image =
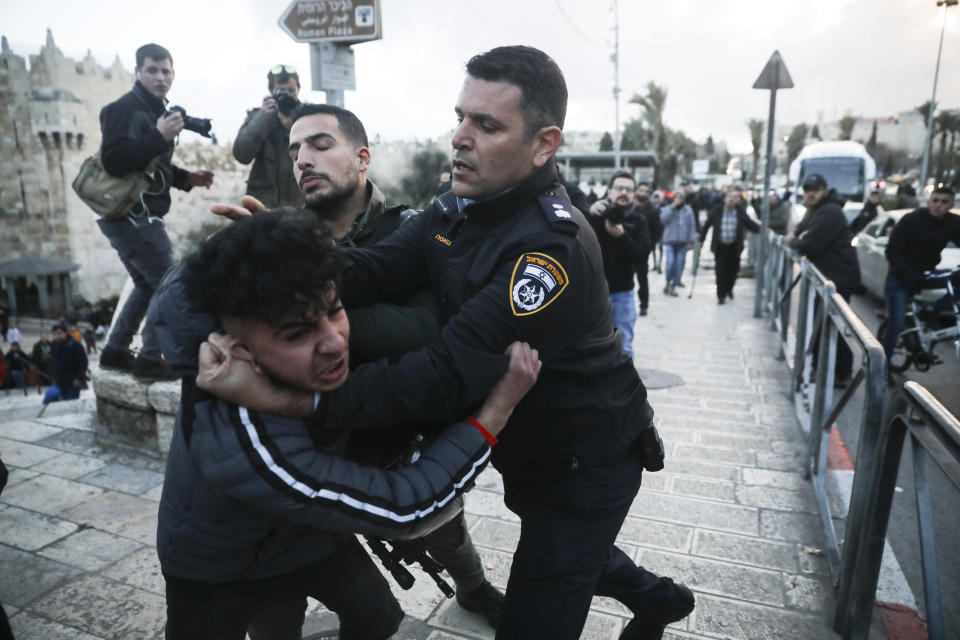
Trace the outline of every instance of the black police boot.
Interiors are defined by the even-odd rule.
[[[180,376],[172,371],[163,360],[148,358],[141,355],[133,362],[132,372],[135,378],[141,382],[171,381],[180,379]]]
[[[456,594],[456,599],[459,605],[465,610],[482,615],[495,630],[498,626],[504,602],[504,595],[495,588],[487,579],[478,587],[469,591],[465,591],[458,588]]]
[[[628,623],[620,635],[618,640],[661,640],[666,626],[671,623],[681,620],[691,613],[695,606],[695,599],[693,593],[684,584],[677,584],[675,593],[672,599],[666,603],[662,610],[662,617],[656,620],[635,618]]]
[[[105,369],[130,372],[134,363],[134,355],[129,351],[108,347],[104,347],[101,352],[99,360],[99,365],[101,369]]]

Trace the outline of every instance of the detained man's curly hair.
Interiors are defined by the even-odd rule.
[[[182,277],[190,302],[198,308],[215,313],[221,320],[225,317],[255,320],[277,325],[285,319],[309,317],[325,311],[329,303],[330,288],[339,289],[340,256],[327,226],[311,214],[289,207],[283,207],[255,214],[225,227],[204,241],[199,249],[186,259]]]

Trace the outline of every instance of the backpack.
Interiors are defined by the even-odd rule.
[[[103,166],[99,150],[84,161],[72,185],[79,198],[96,213],[105,218],[115,218],[125,215],[133,206],[142,201],[142,195],[151,185],[153,174],[159,161],[159,156],[153,159],[143,171],[132,171],[120,177],[109,174]]]

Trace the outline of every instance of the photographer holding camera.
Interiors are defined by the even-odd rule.
[[[132,372],[141,381],[171,380],[177,378],[164,363],[156,337],[152,318],[147,320],[142,332],[142,350],[135,360],[128,348],[146,313],[150,299],[173,260],[172,247],[162,219],[171,206],[170,186],[189,192],[194,186],[210,187],[215,175],[207,170],[189,172],[172,164],[175,139],[185,127],[184,112],[166,110],[166,97],[174,78],[172,56],[165,48],[155,44],[146,44],[136,51],[136,82],[132,90],[100,111],[102,138],[100,153],[103,167],[111,176],[121,177],[135,171],[144,172],[155,161],[150,186],[142,193],[139,201],[124,215],[106,218],[97,217],[97,224],[118,254],[134,283],[134,288],[112,328],[100,358],[101,368]]]
[[[243,164],[253,163],[247,182],[247,194],[256,198],[268,208],[283,206],[303,207],[304,203],[303,195],[293,173],[293,162],[288,152],[292,110],[299,104],[300,81],[294,66],[280,64],[271,68],[267,74],[269,95],[264,97],[261,107],[249,110],[245,121],[238,132],[232,150],[236,160]]]
[[[622,335],[622,350],[625,355],[633,357],[632,346],[634,329],[637,313],[633,295],[635,264],[646,261],[651,247],[651,238],[647,220],[634,202],[635,181],[630,171],[616,171],[610,179],[606,198],[595,203],[590,209],[590,221],[598,238],[602,253],[604,272],[608,285],[613,324]]]

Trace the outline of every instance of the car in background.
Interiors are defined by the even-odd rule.
[[[888,269],[888,264],[885,253],[890,233],[897,222],[913,209],[900,209],[881,213],[864,228],[853,240],[859,262],[862,284],[872,294],[882,300],[884,296],[884,286]],[[960,264],[960,247],[950,241],[942,252],[938,269],[952,269]],[[944,295],[945,289],[923,291],[919,297],[926,301],[933,301]],[[949,215],[960,215],[960,211],[952,210]]]

